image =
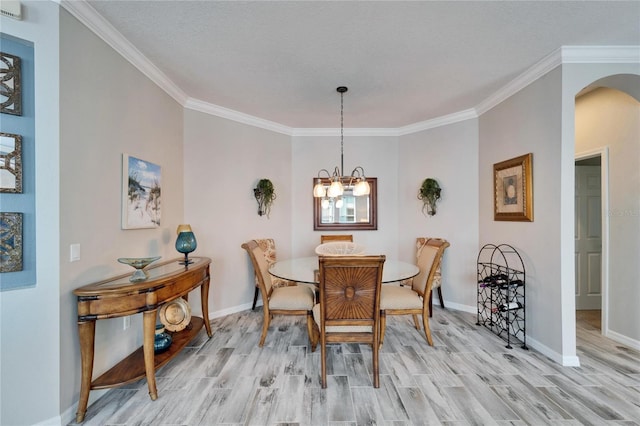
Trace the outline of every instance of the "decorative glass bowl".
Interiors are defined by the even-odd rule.
[[[366,248],[364,245],[359,244],[351,242],[343,241],[336,241],[322,244],[316,247],[315,251],[317,255],[333,256],[356,255],[364,255]]]
[[[152,263],[161,258],[161,256],[154,256],[156,257],[136,258],[118,258],[117,261],[124,264],[131,266],[136,269],[136,270],[130,278],[129,280],[132,282],[140,282],[144,281],[148,279],[148,273],[143,269]]]

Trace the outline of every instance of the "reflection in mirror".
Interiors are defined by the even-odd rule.
[[[18,193],[22,193],[22,174],[21,151],[21,136],[7,133],[0,133],[0,192]]]
[[[349,179],[343,179],[344,191],[342,197],[332,198],[314,198],[314,230],[377,230],[377,216],[376,212],[377,204],[377,178],[366,177],[371,189],[369,195],[357,196],[353,196],[353,186],[349,184]],[[329,185],[329,179],[323,179],[324,184]]]

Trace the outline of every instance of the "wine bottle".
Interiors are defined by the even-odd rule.
[[[522,304],[519,302],[508,302],[510,303],[502,304],[498,307],[500,311],[504,311],[513,310],[517,309],[522,308]]]
[[[524,285],[523,281],[518,279],[519,280],[513,280],[509,282],[506,282],[500,285],[500,288],[504,290],[505,289],[510,288],[508,289],[514,290],[518,287]]]
[[[502,286],[508,283],[508,276],[504,274],[497,274],[495,275],[494,276],[494,283],[497,285]]]

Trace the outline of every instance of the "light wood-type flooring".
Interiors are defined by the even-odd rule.
[[[380,357],[380,389],[373,389],[371,378],[371,350],[369,346],[352,344],[332,345],[329,350],[327,390],[320,389],[320,350],[310,353],[303,318],[275,317],[263,348],[258,347],[262,321],[261,310],[243,312],[212,320],[213,337],[207,341],[204,331],[177,357],[157,372],[159,397],[155,402],[149,399],[145,380],[112,390],[89,407],[84,425],[423,425],[640,425],[640,353],[601,336],[600,330],[583,321],[579,321],[577,331],[580,368],[563,367],[534,350],[524,350],[518,345],[506,350],[505,342],[484,328],[475,325],[476,315],[435,307],[432,324],[434,347],[428,346],[422,334],[413,328],[410,317],[390,317]]]

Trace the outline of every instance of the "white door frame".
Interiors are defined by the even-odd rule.
[[[609,188],[609,159],[608,146],[604,146],[596,149],[577,153],[575,155],[575,161],[577,161],[600,156],[601,160],[601,211],[602,223],[601,221],[602,248],[601,252],[602,256],[601,274],[602,296],[601,329],[602,335],[607,336],[609,332],[608,324],[609,290]]]

